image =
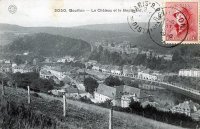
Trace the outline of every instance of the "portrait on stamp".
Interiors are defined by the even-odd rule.
[[[178,41],[184,39],[184,41],[197,41],[198,39],[198,3],[196,2],[167,2],[166,5],[167,8],[165,9],[166,13],[165,25],[166,41]],[[171,9],[172,8],[174,9]],[[174,20],[171,20],[172,19]]]

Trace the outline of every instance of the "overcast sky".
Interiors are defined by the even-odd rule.
[[[113,13],[98,12],[96,13],[88,11],[89,12],[80,12],[68,13],[70,12],[62,13],[54,12],[54,9],[58,8],[69,9],[84,9],[88,10],[95,9],[129,9],[136,4],[139,0],[0,0],[0,23],[17,24],[17,25],[26,26],[60,26],[64,27],[84,25],[91,24],[98,24],[119,23],[123,23],[127,22],[127,16],[131,14],[129,13],[121,13],[111,12]],[[9,13],[8,9],[9,5],[16,5],[17,7],[17,12],[13,14]],[[146,21],[147,19],[146,15],[142,15],[142,17],[139,13],[137,17],[138,17],[139,21]],[[155,0],[158,1],[160,0]]]

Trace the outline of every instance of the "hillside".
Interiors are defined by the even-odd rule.
[[[105,41],[116,42],[129,41],[134,45],[141,48],[148,49],[152,49],[161,53],[166,53],[170,54],[171,53],[175,50],[179,50],[183,47],[187,47],[188,51],[193,51],[196,55],[200,55],[199,50],[199,45],[179,45],[178,47],[167,49],[169,48],[164,48],[159,46],[155,43],[152,40],[147,33],[142,34],[134,33],[130,28],[127,23],[121,23],[117,24],[107,24],[89,25],[73,27],[69,28],[70,27],[25,27],[14,25],[4,24],[0,24],[0,36],[1,40],[0,42],[0,46],[3,45],[9,44],[19,37],[23,37],[24,35],[28,35],[38,33],[46,33],[55,35],[59,35],[76,39],[80,39],[85,41],[91,44],[96,41],[107,40]],[[155,31],[153,32],[154,38],[154,40],[158,41],[162,39],[161,38],[159,31]],[[141,23],[144,24],[146,23]],[[195,48],[195,52],[194,51]]]
[[[14,35],[18,37],[21,35],[37,33],[47,33],[51,34],[64,36],[83,40],[89,42],[89,43],[92,42],[99,40],[105,40],[118,42],[120,41],[129,40],[133,37],[136,37],[140,35],[136,34],[135,34],[130,31],[114,31],[112,28],[118,28],[118,24],[112,25],[105,25],[105,28],[109,28],[111,29],[106,29],[102,30],[98,29],[92,29],[81,27],[25,27],[14,25],[4,24],[0,24],[0,34],[9,33]],[[131,29],[126,26],[124,29],[121,28],[125,25],[123,25],[119,30],[126,30],[126,27],[128,30]],[[4,37],[0,35],[3,40],[4,38]],[[9,43],[11,42],[7,42],[7,44]],[[8,39],[7,37],[6,40]]]
[[[133,32],[129,26],[128,23],[116,23],[112,24],[102,24],[86,25],[74,27],[75,28],[90,30],[103,31],[107,31],[120,32],[124,32],[133,33]]]
[[[32,110],[32,113],[40,113],[42,117],[48,116],[49,117],[56,123],[56,129],[60,129],[62,128],[69,129],[67,128],[74,129],[107,129],[108,127],[108,119],[109,109],[104,108],[93,105],[88,104],[77,101],[67,99],[66,110],[66,117],[62,117],[62,98],[55,97],[40,93],[39,94],[40,97],[33,96],[33,93],[31,97],[31,102],[30,106]],[[113,116],[114,116],[113,123],[113,128],[116,129],[152,129],[181,129],[183,128],[179,127],[159,122],[139,116],[138,115],[130,114],[114,111]],[[26,91],[22,89],[17,89],[9,87],[5,87],[5,92],[6,94],[4,98],[6,99],[7,103],[11,101],[18,102],[19,104],[22,103],[26,106],[28,106],[27,101],[27,91]],[[12,117],[12,125],[15,125],[19,123],[14,123],[15,121],[28,124],[28,121],[32,121],[32,125],[36,124],[34,129],[42,128],[39,126],[38,128],[37,123],[33,122],[36,120],[21,121],[20,120],[24,117],[20,117],[15,114],[14,114],[7,114],[7,118],[11,117],[9,115],[16,116],[14,117],[16,118]],[[3,122],[2,117],[2,112],[0,112],[0,129]],[[0,108],[2,109],[1,102],[0,104]],[[4,124],[9,124],[4,121]],[[1,94],[1,88],[0,90],[0,96]],[[21,126],[21,129],[23,129],[23,126]],[[30,127],[30,125],[26,126]],[[16,121],[14,120],[17,119]],[[40,125],[40,121],[39,124]]]
[[[75,39],[67,37],[65,37],[57,35],[53,35],[45,33],[36,33],[38,34],[27,35],[23,37],[19,38],[18,38],[15,40],[9,45],[8,46],[8,51],[10,51],[12,53],[21,53],[27,51],[31,52],[37,55],[48,56],[62,56],[69,55],[76,56],[87,55],[90,51],[91,49],[90,44],[82,40]]]

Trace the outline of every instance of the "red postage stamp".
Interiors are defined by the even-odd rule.
[[[198,2],[182,2],[173,1],[169,2],[166,2],[165,5],[166,6],[165,11],[165,26],[164,24],[165,30],[165,38],[164,38],[166,43],[175,43],[179,41],[184,41],[181,43],[187,44],[200,43],[199,40],[199,26],[200,22],[199,17],[199,12],[198,8],[199,4]]]

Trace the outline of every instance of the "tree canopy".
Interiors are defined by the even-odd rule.
[[[96,88],[98,88],[98,84],[99,85],[97,81],[94,79],[90,77],[86,78],[85,77],[84,84],[86,92],[90,92],[88,93],[93,94]]]
[[[117,77],[110,76],[106,78],[104,82],[106,85],[114,87],[115,86],[123,85],[125,83]]]

